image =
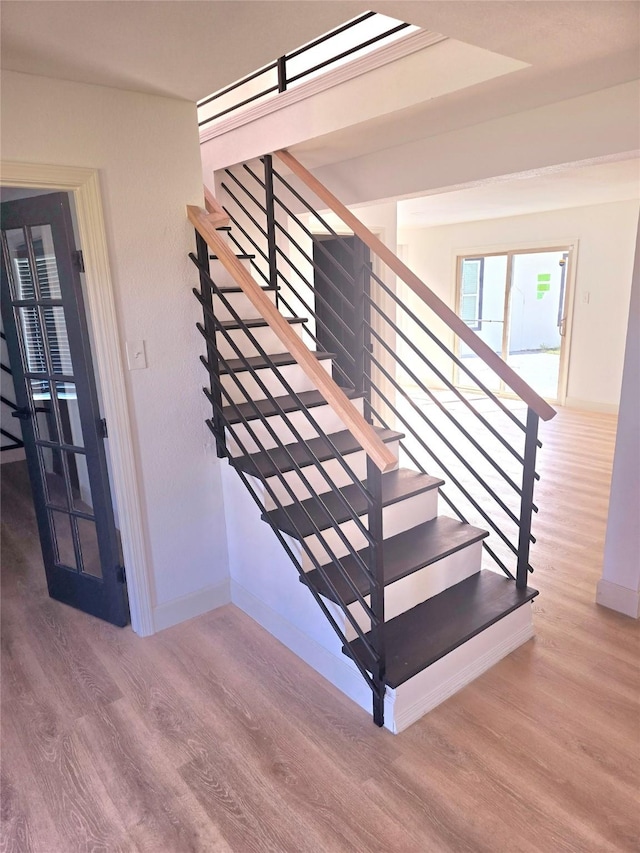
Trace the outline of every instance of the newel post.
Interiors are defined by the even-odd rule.
[[[533,496],[535,480],[535,468],[537,445],[538,426],[539,420],[538,416],[530,406],[527,412],[524,456],[518,550],[516,584],[518,588],[523,589],[527,587],[532,516],[533,508]]]

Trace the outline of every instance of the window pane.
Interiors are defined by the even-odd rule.
[[[80,447],[84,446],[82,429],[81,424],[75,384],[66,382],[56,382],[55,386],[62,432],[62,441],[67,444]]]
[[[73,372],[66,323],[64,315],[64,309],[60,306],[42,308],[42,312],[53,373],[72,376]]]
[[[11,291],[13,300],[35,299],[34,285],[29,261],[25,236],[22,229],[13,229],[5,232],[9,258],[6,266],[11,270]]]
[[[481,262],[480,260],[474,260],[464,259],[462,267],[462,286],[461,290],[462,294],[476,294],[479,289]]]
[[[73,508],[88,513],[92,513],[93,509],[93,505],[86,457],[84,454],[65,451],[73,501]]]
[[[61,452],[58,449],[38,447],[38,454],[40,459],[41,469],[44,473],[43,481],[45,486],[45,498],[49,504],[68,510],[67,490],[66,490]]]
[[[17,323],[24,355],[24,362],[26,371],[35,373],[46,372],[46,364],[43,333],[37,307],[22,307],[16,309],[17,317]]]
[[[50,383],[46,380],[28,379],[27,384],[31,399],[31,407],[33,414],[33,422],[37,438],[44,441],[58,442],[58,435],[53,404],[51,400]]]
[[[463,294],[461,302],[461,318],[468,323],[477,323],[477,297],[474,295],[467,296]]]
[[[57,553],[57,563],[70,568],[77,570],[71,524],[71,519],[68,514],[56,511],[50,511],[51,524]]]
[[[36,273],[40,289],[40,299],[54,299],[61,298],[61,291],[51,229],[50,225],[43,225],[31,227],[31,237],[36,265]]]
[[[83,518],[76,518],[81,546],[82,558],[82,571],[95,577],[102,577],[102,573],[96,528],[94,522]]]

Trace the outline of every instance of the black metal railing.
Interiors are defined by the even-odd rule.
[[[9,442],[0,444],[0,451],[10,450],[23,448],[24,444],[21,437],[16,435],[3,427],[0,427],[0,435]],[[17,417],[16,413],[19,409],[15,401],[8,399],[4,395],[0,395],[0,403],[8,408],[11,412],[11,417]],[[7,375],[12,376],[12,372],[8,364],[0,361],[0,369]],[[7,341],[4,332],[0,331],[0,340]]]
[[[369,11],[278,59],[227,87],[198,102],[199,126],[202,127],[240,108],[285,91],[291,86],[343,60],[352,57],[410,27],[408,23],[398,22],[389,27],[388,18]],[[314,50],[321,45],[335,41],[348,31],[353,34],[352,43],[345,49],[336,49],[328,55],[314,57]],[[231,103],[213,114],[202,118],[203,110],[208,106],[220,101],[234,94]],[[253,91],[252,83],[261,86],[257,91]],[[368,37],[363,38],[365,21]],[[377,31],[372,32],[372,23]]]
[[[189,255],[200,272],[200,289],[193,291],[203,310],[204,321],[198,327],[206,342],[207,356],[200,358],[210,377],[210,387],[203,389],[213,408],[213,416],[207,423],[215,438],[218,455],[227,459],[236,470],[304,581],[309,565],[316,570],[353,631],[363,642],[369,656],[366,662],[352,658],[374,694],[374,720],[382,726],[383,712],[385,659],[381,627],[384,622],[384,584],[382,574],[382,474],[367,456],[367,479],[363,483],[314,418],[314,410],[305,407],[283,371],[276,366],[253,331],[238,313],[229,297],[210,275],[209,248],[201,236],[196,232],[197,254]],[[353,485],[366,504],[366,514],[357,511],[327,471],[326,459],[320,461],[292,417],[278,401],[284,394],[296,400],[312,435],[322,439],[349,485]],[[326,569],[327,563],[332,563],[362,609],[369,626],[362,626],[340,595]],[[277,430],[270,422],[263,409],[248,391],[241,377],[250,376],[279,419]],[[351,558],[368,582],[369,602],[352,576],[343,569],[337,547]],[[346,634],[314,586],[306,584],[348,652],[350,648]],[[245,352],[248,344],[261,357],[281,390],[275,395]],[[368,559],[363,559],[361,549],[343,529],[345,518],[352,522],[368,550]],[[308,465],[300,466],[289,442],[306,442]],[[222,306],[241,334],[239,341],[217,315],[216,306]],[[287,532],[299,541],[299,550],[295,549],[274,519],[273,508],[286,520]],[[312,513],[300,502],[296,485],[314,496],[316,512]],[[341,511],[339,520],[321,495],[334,494]],[[289,470],[296,471],[294,484],[281,471],[281,463],[273,457],[277,451],[279,460],[285,459]],[[263,476],[255,460],[256,453],[269,462],[268,476]],[[314,470],[322,482],[322,494],[310,483],[309,474]],[[305,524],[304,531],[300,525],[300,513]],[[330,542],[327,532],[334,533]]]
[[[271,156],[264,156],[261,169],[246,164],[227,170],[222,184],[223,204],[233,226],[255,253],[254,270],[266,282],[279,285],[279,307],[310,319],[303,332],[312,346],[332,350],[343,355],[342,365],[333,368],[338,383],[364,392],[366,418],[377,427],[402,430],[401,463],[447,480],[439,495],[458,519],[488,528],[491,535],[482,542],[486,559],[522,587],[526,586],[528,572],[533,571],[529,561],[532,513],[538,512],[533,500],[538,423],[538,415],[524,403],[500,398],[490,389],[490,383],[475,375],[466,359],[437,332],[429,308],[412,294],[360,241],[346,237],[318,212],[314,195],[274,168]],[[322,256],[340,277],[339,289],[317,259]],[[340,248],[340,260],[317,235],[329,236]],[[345,324],[341,305],[348,306],[351,324]],[[465,376],[464,383],[454,380],[455,372]]]

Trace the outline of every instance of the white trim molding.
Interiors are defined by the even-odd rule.
[[[228,117],[212,121],[211,125],[200,132],[200,140],[201,144],[313,96],[404,57],[446,40],[447,36],[425,30],[418,30],[391,43],[319,76],[276,95],[252,107],[241,108]]]
[[[596,603],[603,606],[635,619],[640,619],[640,591],[627,588],[611,582],[602,578],[598,583],[596,595]]]
[[[146,534],[134,452],[133,434],[129,413],[109,259],[98,172],[92,169],[55,165],[22,163],[3,161],[0,165],[0,185],[17,187],[55,189],[74,193],[80,240],[84,258],[89,321],[93,333],[95,364],[100,383],[105,416],[109,425],[109,449],[112,465],[112,487],[118,508],[132,627],[138,635],[145,636],[155,633],[152,605],[151,563]]]
[[[231,602],[230,579],[226,579],[217,585],[209,586],[195,592],[156,606],[154,610],[154,625],[155,631],[160,631],[187,620],[203,614]]]

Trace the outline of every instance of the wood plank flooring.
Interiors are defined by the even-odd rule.
[[[32,508],[21,481],[20,463],[2,466],[2,852],[7,853],[137,852],[162,853],[356,853],[514,853],[520,851],[599,853],[639,850],[639,665],[640,625],[593,603],[600,571],[615,426],[614,417],[562,411],[543,431],[534,564],[536,638],[398,737],[377,729],[366,715],[232,605],[144,640],[47,599]]]

